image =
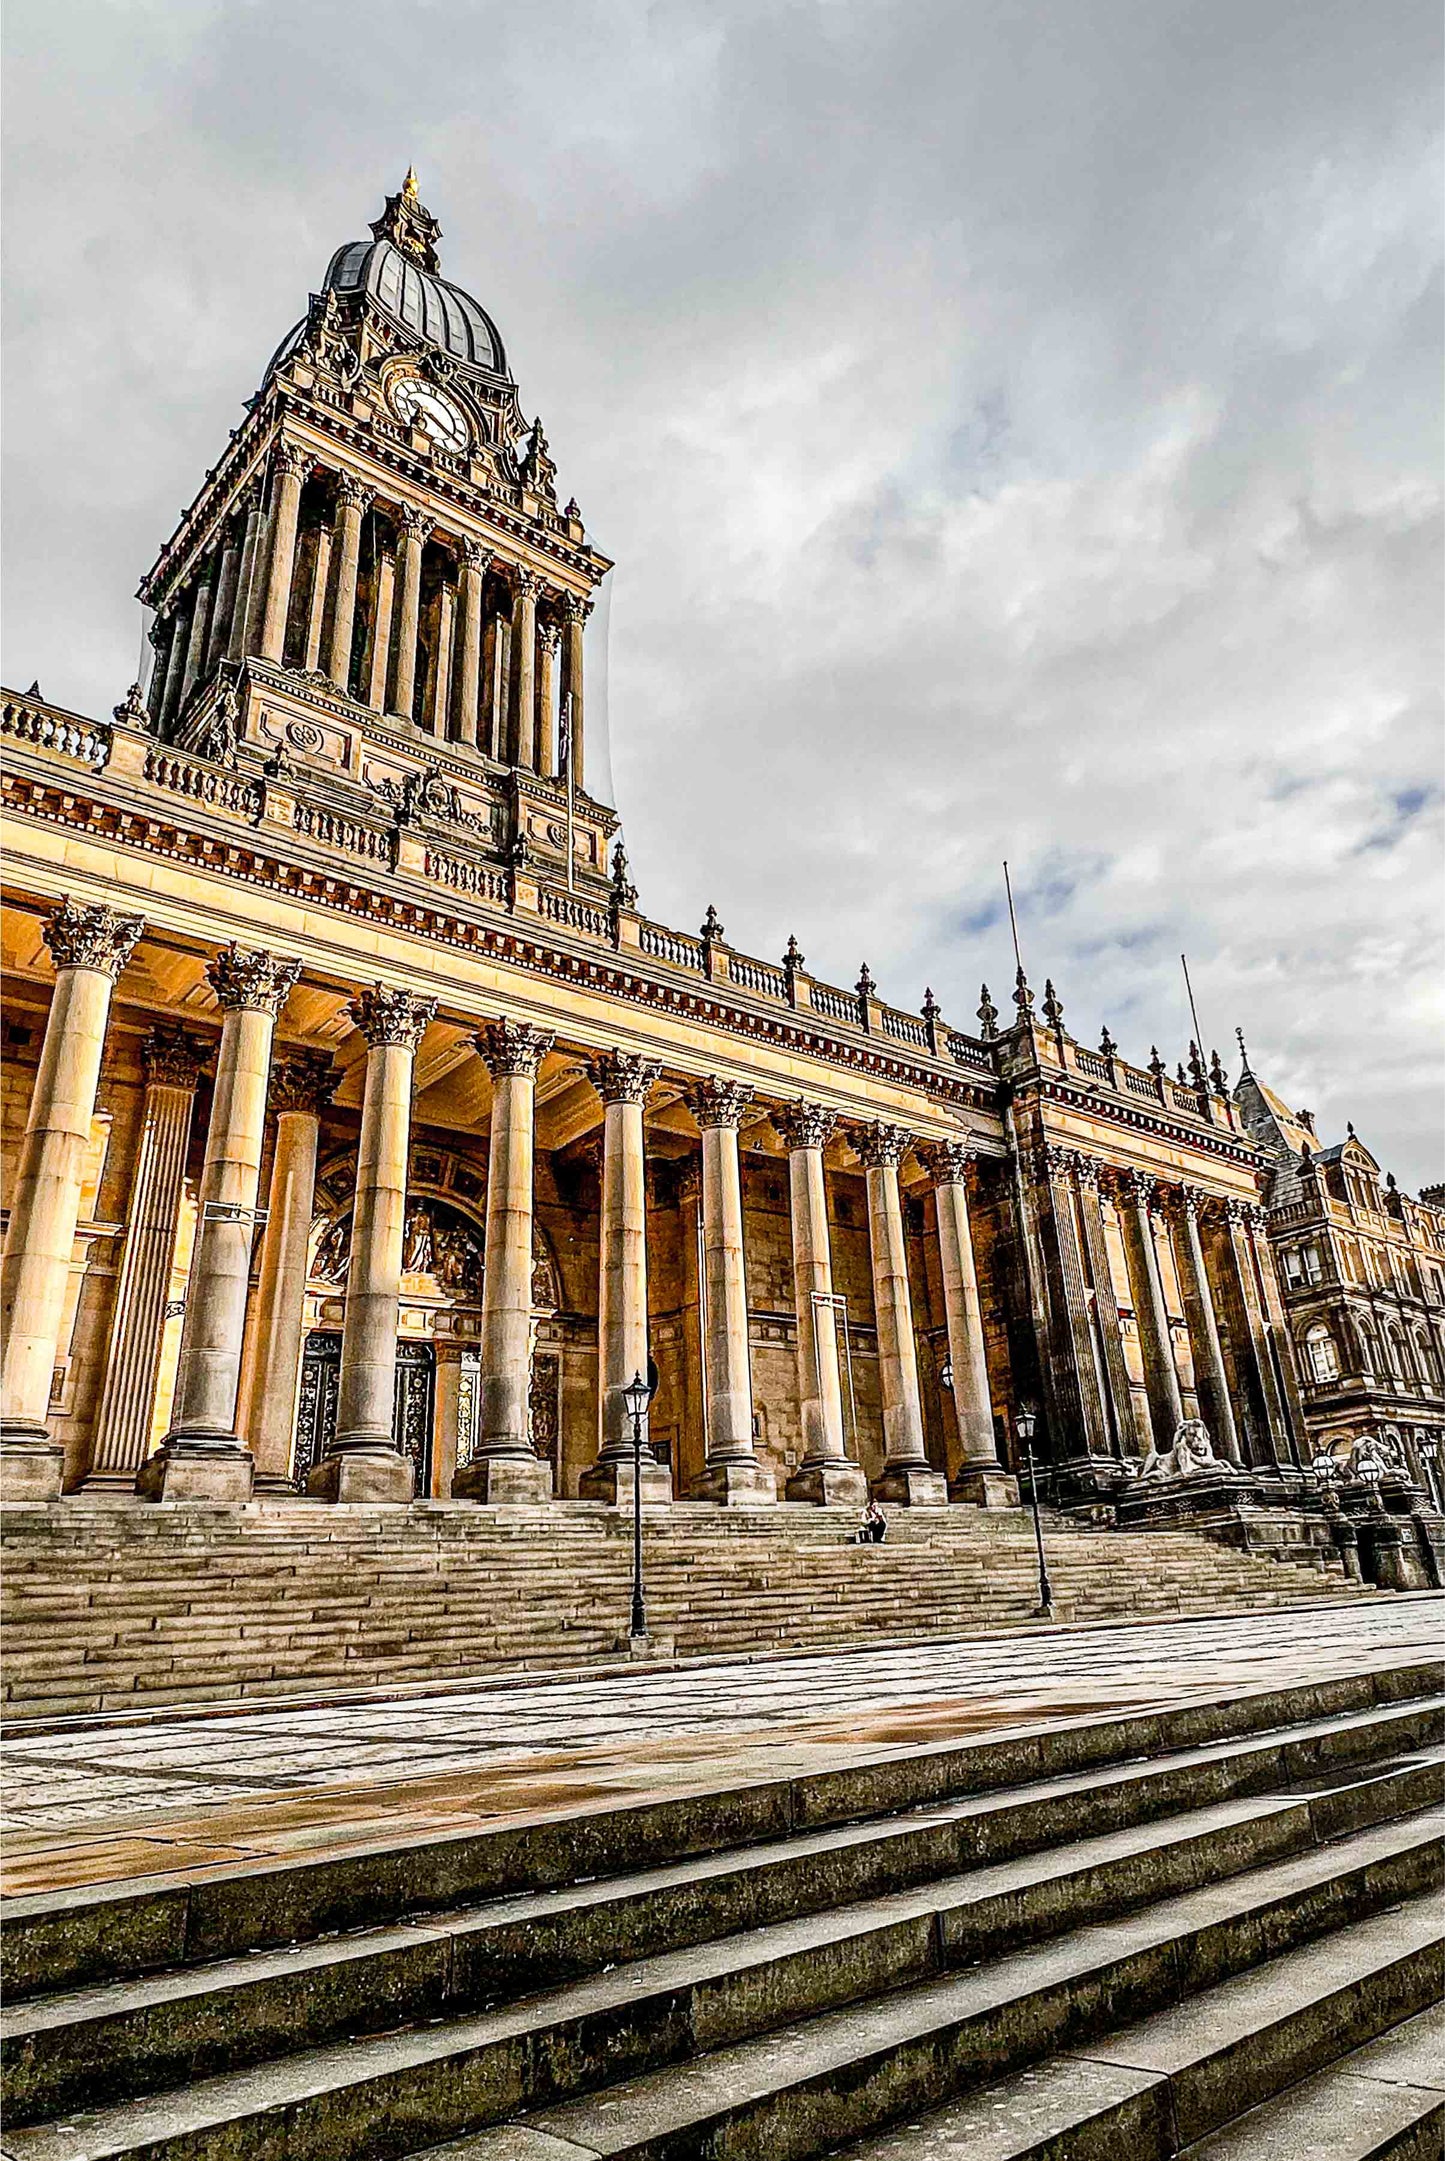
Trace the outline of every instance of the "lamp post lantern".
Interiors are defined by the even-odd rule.
[[[1030,1404],[1022,1404],[1015,1413],[1015,1430],[1025,1450],[1029,1476],[1030,1497],[1039,1573],[1039,1618],[1053,1619],[1054,1605],[1051,1585],[1046,1565],[1038,1498],[1036,1469],[1032,1446],[1036,1423],[1036,1413]]]
[[[630,1636],[635,1643],[648,1637],[643,1582],[641,1492],[641,1472],[643,1421],[652,1393],[647,1381],[639,1371],[621,1392],[632,1426],[634,1475],[633,1510],[633,1570]]]

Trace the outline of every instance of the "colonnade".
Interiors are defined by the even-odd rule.
[[[144,1463],[191,1113],[204,1050],[182,1027],[166,1023],[147,1044],[143,1133],[98,1437],[97,1469],[112,1481],[130,1468],[143,1498],[235,1500],[286,1479],[294,1421],[320,1120],[337,1078],[325,1053],[271,1051],[277,1022],[300,962],[232,945],[207,964],[222,1019],[169,1434]],[[701,1409],[707,1461],[695,1494],[729,1504],[775,1499],[773,1475],[755,1454],[739,1141],[742,1124],[771,1118],[788,1150],[804,1452],[787,1497],[818,1502],[863,1497],[862,1470],[848,1458],[823,1158],[839,1114],[819,1103],[761,1103],[743,1081],[702,1076],[686,1092],[701,1134]],[[36,1498],[59,1493],[61,1462],[46,1425],[112,990],[143,927],[139,919],[65,901],[44,925],[57,973],[4,1252],[3,1490]],[[310,1478],[310,1492],[331,1500],[406,1501],[413,1473],[392,1442],[393,1383],[404,1243],[414,1057],[436,1005],[407,989],[378,984],[347,1007],[367,1049],[334,1439]],[[898,1170],[915,1145],[937,1195],[941,1269],[960,1453],[958,1492],[994,1499],[976,1481],[999,1481],[968,1215],[968,1143],[916,1144],[905,1127],[875,1120],[847,1131],[865,1166],[885,1445],[878,1493],[913,1505],[945,1502],[948,1482],[927,1461]],[[536,1075],[555,1038],[530,1023],[500,1017],[472,1039],[492,1078],[480,1348],[481,1410],[476,1448],[453,1482],[457,1497],[513,1504],[550,1498],[550,1473],[529,1440]],[[631,1479],[631,1436],[620,1391],[648,1363],[644,1108],[661,1066],[620,1048],[591,1058],[587,1068],[603,1102],[598,1459],[584,1489],[615,1498]],[[266,1205],[257,1206],[267,1100],[277,1120]],[[646,1453],[646,1491],[666,1498],[667,1472]],[[263,1231],[255,1293],[249,1297],[256,1231]]]
[[[171,735],[195,689],[220,660],[256,655],[279,665],[318,671],[358,702],[507,764],[555,778],[564,770],[563,717],[565,713],[574,782],[583,786],[585,736],[583,634],[591,603],[585,596],[548,583],[529,567],[497,557],[475,536],[438,530],[429,511],[407,501],[383,501],[354,474],[321,475],[310,452],[282,443],[271,456],[268,497],[259,476],[245,489],[179,595],[151,629],[156,655],[147,702],[160,733]]]
[[[1127,1459],[1170,1444],[1186,1409],[1161,1262],[1166,1244],[1181,1295],[1199,1407],[1219,1456],[1238,1466],[1246,1461],[1236,1392],[1253,1384],[1257,1452],[1265,1467],[1297,1463],[1298,1410],[1284,1347],[1285,1325],[1261,1208],[1232,1198],[1217,1203],[1190,1182],[1164,1181],[1065,1147],[1040,1149],[1034,1191],[1047,1195],[1053,1266],[1044,1268],[1048,1351],[1044,1379],[1053,1400],[1056,1454],[1103,1452]],[[1111,1201],[1121,1233],[1148,1409],[1137,1415],[1101,1212],[1102,1198]],[[1207,1210],[1228,1266],[1209,1267],[1200,1221]],[[1238,1379],[1233,1387],[1223,1343],[1228,1332]]]

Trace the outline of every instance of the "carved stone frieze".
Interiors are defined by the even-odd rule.
[[[80,905],[65,897],[42,925],[42,934],[58,970],[82,967],[105,973],[117,980],[144,929],[144,919],[135,915],[125,915],[102,904]]]
[[[379,983],[361,992],[348,1004],[348,1013],[370,1047],[388,1046],[416,1050],[437,1007],[434,999],[419,997],[404,989]]]
[[[661,1075],[661,1064],[634,1053],[610,1051],[588,1061],[589,1076],[604,1104],[642,1104]]]
[[[539,1029],[529,1022],[517,1022],[503,1018],[487,1024],[474,1038],[475,1046],[494,1079],[504,1077],[535,1076],[542,1061],[554,1046],[555,1038],[552,1032]]]
[[[249,1010],[278,1015],[300,973],[300,960],[279,957],[265,951],[243,948],[234,942],[207,963],[206,976],[223,1010]]]

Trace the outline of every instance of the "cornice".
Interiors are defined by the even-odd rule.
[[[1224,1158],[1261,1172],[1268,1162],[1263,1152],[1240,1136],[1212,1126],[1192,1126],[1155,1112],[1130,1099],[1101,1096],[1093,1087],[1071,1085],[1069,1079],[1037,1074],[1014,1086],[1014,1100],[1020,1104],[1051,1102],[1122,1129],[1145,1133],[1175,1145]]]
[[[0,801],[21,815],[88,833],[97,839],[213,873],[229,881],[260,886],[331,911],[370,920],[452,949],[481,953],[539,976],[598,990],[627,1004],[669,1014],[909,1089],[954,1108],[997,1112],[998,1088],[985,1075],[970,1076],[957,1067],[923,1065],[882,1048],[876,1039],[856,1044],[807,1025],[791,1012],[771,1015],[721,994],[721,986],[667,982],[613,955],[594,954],[525,928],[514,918],[494,925],[358,881],[334,865],[325,869],[263,852],[256,837],[203,832],[188,820],[121,806],[84,787],[84,776],[53,782],[10,771],[0,777]]]

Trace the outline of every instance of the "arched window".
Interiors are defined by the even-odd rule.
[[[1388,1332],[1390,1360],[1396,1377],[1407,1382],[1413,1378],[1413,1366],[1402,1332],[1393,1326]]]
[[[1340,1369],[1336,1344],[1329,1327],[1324,1322],[1319,1322],[1307,1329],[1304,1340],[1309,1379],[1316,1382],[1325,1382],[1338,1377]]]

